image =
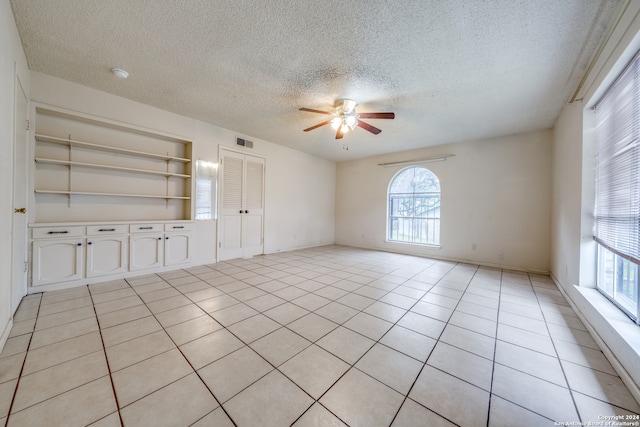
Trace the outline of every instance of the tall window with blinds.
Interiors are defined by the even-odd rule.
[[[387,234],[390,241],[429,245],[440,245],[440,182],[434,173],[423,167],[415,166],[406,168],[397,173],[390,183],[388,193],[388,227]]]
[[[218,164],[201,160],[196,160],[195,205],[195,220],[208,220],[217,219],[217,210],[215,205],[217,200],[217,172]]]
[[[594,238],[598,245],[598,263],[597,288],[633,319],[638,324],[639,315],[638,266],[640,262],[640,56],[638,54],[595,106],[596,128],[596,191],[594,215]]]

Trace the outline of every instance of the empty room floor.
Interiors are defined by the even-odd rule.
[[[630,415],[632,422],[640,407],[549,277],[338,246],[329,246],[236,260],[24,297],[15,317],[13,329],[0,358],[0,422],[12,426],[56,425],[135,426],[291,426],[553,426],[555,422],[596,422],[613,415]]]

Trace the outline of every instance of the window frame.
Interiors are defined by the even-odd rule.
[[[387,202],[386,219],[386,242],[390,243],[399,244],[415,245],[423,247],[440,247],[441,237],[441,224],[442,190],[439,178],[433,171],[423,166],[417,165],[411,165],[397,171],[390,180],[387,189],[386,198]],[[438,186],[438,191],[402,193],[392,193],[392,188],[398,177],[410,170],[422,170],[433,176]],[[426,199],[433,198],[437,195],[437,215],[423,216],[402,216],[395,214],[393,200],[395,196],[400,196],[405,195],[405,198],[410,197],[413,205],[416,199]],[[426,229],[426,242],[419,241],[412,230],[409,240],[401,240],[394,237],[394,219],[398,225],[398,219],[408,219],[411,227],[413,227],[413,222],[417,220],[427,224],[432,224],[420,229]]]
[[[640,325],[640,298],[638,274],[640,270],[640,210],[638,210],[640,190],[640,183],[637,178],[640,174],[640,52],[638,52],[593,107],[595,120],[595,179],[594,228],[593,233],[597,248],[596,255],[596,289],[638,325]]]

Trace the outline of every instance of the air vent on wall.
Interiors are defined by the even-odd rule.
[[[253,148],[253,142],[251,141],[240,138],[236,138],[236,141],[237,145],[246,147],[247,148]]]

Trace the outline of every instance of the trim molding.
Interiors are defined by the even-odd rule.
[[[10,318],[0,337],[0,351],[1,353],[4,348],[4,347],[12,329],[13,323],[13,318]]]

